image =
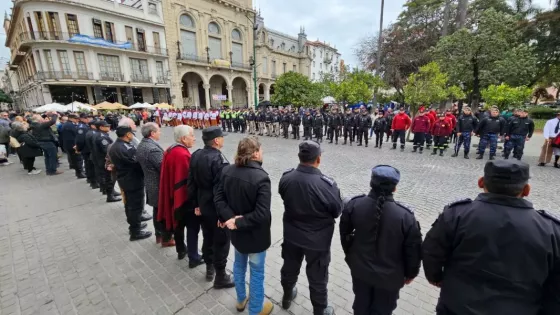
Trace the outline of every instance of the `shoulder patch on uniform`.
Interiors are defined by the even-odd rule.
[[[105,139],[104,138],[101,142],[103,146],[104,144],[104,146],[108,145],[108,141]]]
[[[329,184],[330,186],[334,186],[335,182],[334,179],[331,178],[325,175],[322,175],[321,178],[323,180]]]
[[[289,168],[291,169],[287,169],[287,170],[283,172],[283,176],[284,175],[293,171],[295,169],[293,168]]]
[[[558,224],[560,224],[560,217],[557,216],[551,213],[547,212],[544,210],[537,210],[537,211],[540,215],[553,221]]]
[[[83,134],[84,130],[83,129],[79,129],[78,132],[78,134]]]
[[[455,206],[457,205],[471,203],[473,199],[467,198],[464,199],[460,199],[450,203],[446,206],[449,207]]]
[[[395,201],[395,205],[396,204],[403,208],[409,212],[413,214],[414,214],[414,212],[411,207],[405,204],[398,202]]]

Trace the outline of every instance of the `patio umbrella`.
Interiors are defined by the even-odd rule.
[[[160,109],[171,109],[175,108],[173,106],[166,103],[158,103],[160,104],[155,104],[154,107],[156,107]]]
[[[93,107],[97,110],[113,110],[124,109],[128,109],[128,107],[118,103],[111,103],[106,101],[104,102],[103,102],[94,106]]]
[[[53,111],[60,112],[64,112],[68,111],[68,108],[66,106],[56,103],[50,103],[52,104],[47,104],[40,107],[34,109],[33,111],[40,113],[43,112]]]
[[[95,109],[91,106],[80,102],[75,101],[71,103],[70,103],[65,106],[69,111],[74,111],[74,112],[82,110],[84,110],[91,111]]]
[[[145,108],[144,104],[140,103],[136,103],[132,105],[128,108],[131,109],[140,109]]]

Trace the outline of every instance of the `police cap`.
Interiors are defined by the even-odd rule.
[[[132,129],[128,126],[118,126],[116,130],[116,133],[117,137],[122,137],[129,133],[130,132],[132,132]]]
[[[530,178],[529,171],[529,165],[524,162],[516,160],[493,160],[486,163],[484,170],[484,180],[486,183],[516,185],[526,184]]]
[[[392,166],[386,165],[376,165],[372,170],[370,185],[372,187],[376,186],[377,187],[383,187],[390,188],[394,187],[399,183],[400,179],[400,171]]]
[[[214,139],[219,137],[223,137],[226,135],[219,126],[213,126],[203,129],[202,134],[202,140],[205,141],[210,141]]]
[[[111,126],[104,120],[98,120],[97,122],[96,120],[95,126],[99,128],[100,127],[106,127]]]
[[[318,157],[320,156],[323,151],[321,147],[320,148],[320,144],[315,141],[311,140],[305,140],[299,144],[299,151],[298,156],[301,160],[306,161],[310,161],[314,160]]]

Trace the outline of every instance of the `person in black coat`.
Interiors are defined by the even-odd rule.
[[[15,138],[20,144],[20,146],[17,150],[18,154],[21,158],[24,169],[27,170],[29,175],[36,175],[41,173],[41,170],[34,167],[35,158],[43,155],[41,148],[38,141],[34,136],[27,132],[29,126],[25,123],[19,122],[13,122],[12,127],[13,131],[11,136]]]
[[[426,278],[431,284],[441,289],[440,296],[436,309],[438,315],[458,314],[463,315],[498,314],[546,315],[560,314],[560,219],[542,210],[535,210],[532,204],[524,198],[529,195],[531,188],[529,184],[529,164],[516,160],[499,160],[487,162],[484,169],[484,176],[478,180],[478,187],[484,190],[475,200],[465,199],[454,202],[445,207],[427,234],[423,244],[423,265]]]
[[[328,305],[327,285],[328,281],[328,269],[330,261],[330,250],[336,218],[340,215],[342,208],[341,193],[335,181],[321,172],[318,167],[321,161],[321,146],[316,142],[310,140],[300,143],[298,156],[300,162],[296,169],[291,169],[285,172],[280,179],[278,191],[284,202],[282,257],[284,261],[281,271],[281,282],[284,293],[282,304],[284,309],[288,309],[297,294],[295,287],[304,257],[306,261],[306,272],[309,282],[310,297],[314,315],[331,315],[335,313],[333,307]]]
[[[266,250],[271,246],[271,183],[267,172],[262,167],[262,150],[261,145],[256,137],[250,136],[243,139],[239,142],[234,165],[229,165],[223,168],[219,183],[214,198],[216,209],[221,220],[225,220],[223,225],[231,230],[231,241],[235,249],[235,257],[233,270],[235,286],[237,295],[237,311],[242,312],[249,303],[249,314],[271,314],[274,305],[269,301],[265,301],[264,290],[265,264]],[[250,263],[250,297],[247,296],[245,279],[248,260]]]
[[[412,210],[394,200],[393,194],[400,179],[400,171],[388,165],[380,165],[373,168],[370,183],[371,189],[369,194],[354,197],[345,205],[340,221],[340,237],[346,261],[350,267],[355,297],[353,307],[355,315],[390,315],[396,307],[400,289],[406,284],[410,284],[419,272],[421,261],[421,251],[422,237],[419,225]]]
[[[387,118],[384,117],[384,113],[381,109],[378,113],[378,116],[373,123],[373,127],[372,130],[374,131],[375,135],[375,148],[381,148],[382,146],[384,134],[386,130],[387,126]]]

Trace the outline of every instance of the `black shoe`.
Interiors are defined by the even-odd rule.
[[[334,308],[331,306],[327,306],[327,308],[325,308],[322,314],[325,315],[335,315]]]
[[[365,147],[368,147],[368,144],[365,144]]]
[[[207,264],[206,267],[206,281],[211,282],[214,280],[215,273],[215,269],[214,269],[213,265]]]
[[[376,145],[375,144],[375,148],[378,148],[380,146]]]
[[[404,149],[406,148],[402,147],[401,147],[400,151],[403,152],[404,152]]]
[[[121,193],[117,191],[113,191],[112,194],[114,196],[121,196]]]
[[[297,288],[295,287],[291,290],[287,292],[285,290],[284,293],[282,301],[282,308],[287,310],[288,309],[290,308],[292,302],[297,296]]]
[[[140,226],[140,230],[142,230],[146,228],[147,227],[147,223],[142,222]],[[132,234],[129,230],[129,235],[130,235]]]
[[[223,270],[216,270],[216,274],[213,287],[215,289],[233,288],[235,285],[230,274],[226,273],[225,269],[221,269]]]
[[[83,173],[80,173],[76,174],[76,176],[79,180],[80,179],[86,178],[86,175]]]
[[[142,214],[141,219],[141,221],[148,221],[153,219],[154,218],[150,215]]]
[[[201,258],[197,260],[189,260],[189,268],[191,268],[192,269],[197,267],[203,264],[205,264],[204,260]]]
[[[362,146],[362,143],[360,143],[356,146]]]
[[[417,152],[417,148],[412,148],[414,149],[410,152],[415,153]]]
[[[439,155],[440,156],[444,156],[444,154],[442,150]]]
[[[144,231],[142,230],[135,233],[130,236],[130,241],[133,241],[140,240],[148,238],[152,236],[152,232],[148,231]]]
[[[464,153],[464,159],[469,159],[469,157],[468,153]]]
[[[457,157],[458,155],[458,154],[456,151],[455,153],[450,156],[453,157]]]
[[[391,150],[396,150],[396,146],[393,146],[392,148],[391,146]]]
[[[93,183],[91,183],[90,186],[92,189],[97,189],[99,188],[99,184],[95,182]]]
[[[178,260],[182,260],[187,256],[187,252],[179,252],[178,255]]]
[[[560,165],[558,163],[554,163],[554,167],[556,168],[560,168]]]
[[[539,163],[538,166],[543,167],[545,166],[545,163]]]
[[[490,155],[489,158],[489,160],[495,160],[495,156],[494,155]]]
[[[483,154],[479,154],[476,158],[478,160],[484,159],[483,158]]]
[[[110,203],[111,202],[117,202],[122,200],[122,198],[121,197],[112,195],[108,195],[106,201],[106,202]]]
[[[436,155],[437,153],[437,151],[435,150],[430,154],[432,155]]]

